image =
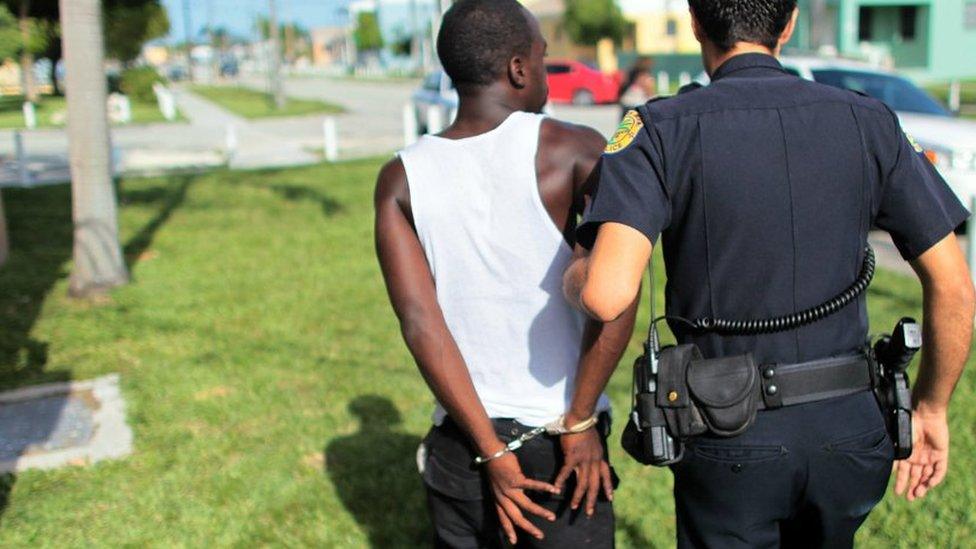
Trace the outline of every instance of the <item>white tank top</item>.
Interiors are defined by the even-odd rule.
[[[585,317],[566,302],[562,294],[562,276],[573,253],[547,212],[538,191],[536,159],[542,115],[515,112],[494,130],[469,138],[454,140],[426,135],[399,154],[407,175],[414,223],[436,285],[437,297],[448,327],[463,356],[477,392],[490,418],[513,418],[526,425],[537,426],[550,422],[566,411],[571,401],[580,352]],[[446,414],[439,404],[433,418],[438,425]],[[597,409],[606,410],[610,405],[604,394]]]

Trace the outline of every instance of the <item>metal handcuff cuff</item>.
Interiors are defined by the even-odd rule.
[[[499,458],[518,449],[527,442],[544,434],[555,436],[567,434],[576,434],[581,433],[595,426],[598,421],[596,414],[572,427],[565,427],[565,415],[560,415],[557,419],[543,426],[537,427],[524,433],[520,436],[510,442],[502,449],[489,456],[477,456],[474,461],[475,465],[482,465],[488,462]]]

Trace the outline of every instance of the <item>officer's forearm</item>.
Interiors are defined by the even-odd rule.
[[[965,366],[969,353],[973,330],[974,302],[973,288],[967,277],[963,280],[949,281],[923,280],[924,315],[922,356],[913,396],[916,407],[937,412],[945,412],[952,394]]]
[[[597,403],[629,342],[633,331],[639,298],[617,319],[606,324],[593,320],[588,320],[584,334],[580,362],[576,377],[575,388],[570,408],[566,417],[566,424],[570,425],[581,422],[594,414]]]

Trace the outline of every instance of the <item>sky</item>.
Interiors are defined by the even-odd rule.
[[[254,21],[257,16],[267,16],[269,0],[162,0],[169,14],[171,29],[167,42],[184,41],[183,2],[190,4],[190,19],[195,33],[206,26],[208,19],[212,18],[215,27],[223,26],[235,35],[248,38],[254,37]],[[344,8],[352,0],[276,0],[279,21],[283,23],[297,22],[306,28],[347,24]],[[380,0],[381,20],[385,31],[408,25],[408,0]],[[431,0],[417,0],[418,4],[429,4]]]

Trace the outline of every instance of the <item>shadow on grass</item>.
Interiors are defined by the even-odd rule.
[[[0,474],[0,526],[3,522],[3,515],[9,504],[9,501],[13,486],[16,480],[16,476],[10,473]]]
[[[658,547],[644,536],[637,524],[619,516],[617,518],[617,527],[618,531],[628,542],[630,546],[651,549]]]
[[[0,268],[0,390],[41,383],[62,382],[71,380],[71,371],[47,369],[49,342],[37,339],[33,333],[47,298],[54,286],[69,275],[73,236],[73,225],[71,215],[71,189],[68,184],[30,189],[3,189],[3,202],[7,220],[11,251],[7,264]],[[154,236],[184,200],[193,179],[182,178],[145,192],[128,193],[129,202],[162,203],[159,213],[125,245],[125,251],[135,258],[151,244]],[[9,503],[9,497],[16,479],[15,474],[0,474],[0,520]],[[46,438],[57,425],[38,425],[34,424],[38,437]],[[18,457],[14,448],[14,454],[0,456],[6,459]]]
[[[416,454],[421,438],[395,430],[401,421],[400,413],[389,399],[375,395],[363,395],[349,402],[348,411],[359,419],[360,425],[357,433],[332,440],[325,449],[325,468],[344,506],[360,525],[373,547],[413,547],[429,545],[431,537],[425,512],[424,491],[416,465]]]
[[[311,201],[319,204],[324,216],[329,217],[342,212],[344,208],[342,203],[316,188],[305,185],[285,183],[272,183],[266,184],[253,182],[246,180],[240,183],[257,188],[268,189],[284,199],[292,202]],[[260,175],[259,181],[273,181],[288,177],[288,174],[279,169],[266,169],[254,172]]]
[[[196,180],[196,175],[181,175],[170,178],[167,187],[155,187],[145,190],[126,192],[122,194],[120,200],[125,204],[162,202],[161,207],[154,217],[126,242],[123,249],[127,267],[131,272],[141,255],[150,247],[157,232],[169,220],[172,215],[185,201],[190,188]]]

